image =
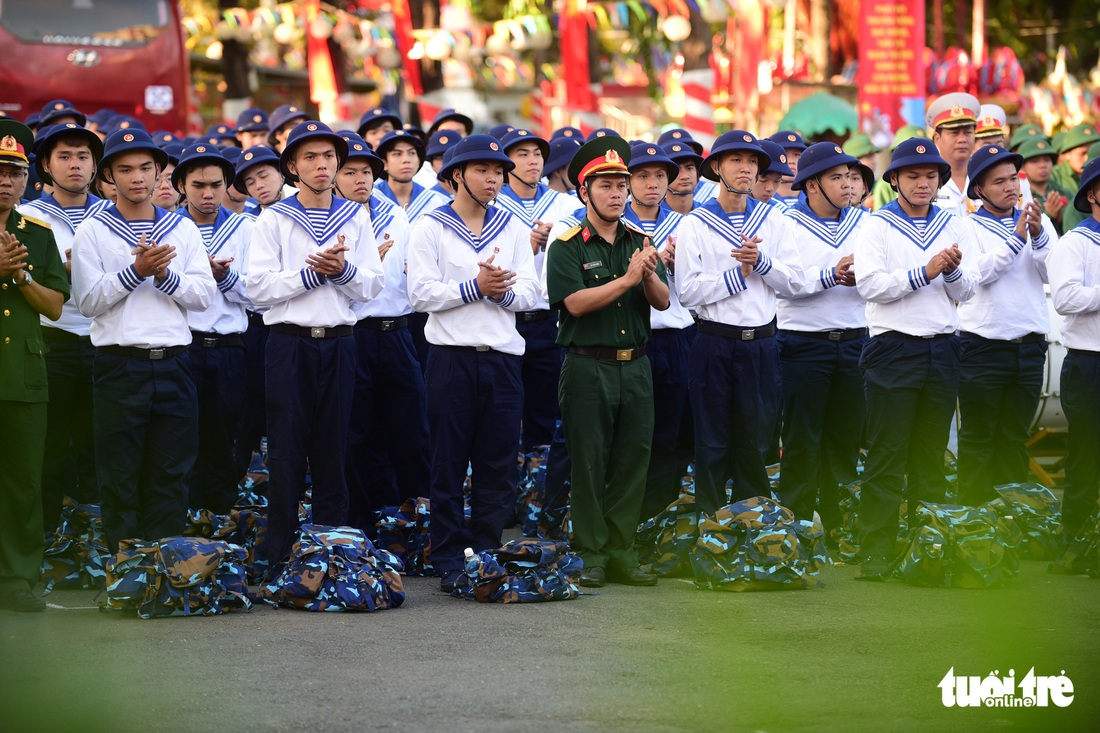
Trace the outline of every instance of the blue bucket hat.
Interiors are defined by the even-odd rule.
[[[689,162],[694,162],[697,167],[701,166],[703,159],[702,155],[697,152],[686,141],[675,141],[673,142],[665,143],[662,147],[668,157],[679,165]]]
[[[589,142],[595,139],[609,136],[618,137],[622,137],[619,133],[609,128],[597,128],[588,135],[585,142]]]
[[[549,154],[544,165],[543,172],[546,176],[569,165],[573,157],[583,144],[580,137],[562,136],[551,140],[549,144]]]
[[[533,142],[538,146],[542,154],[544,161],[549,157],[549,143],[544,139],[525,129],[515,129],[504,136],[500,141],[502,150],[506,155],[511,148],[519,144],[527,142]]]
[[[86,142],[90,148],[93,160],[97,166],[103,154],[103,145],[98,135],[86,128],[70,122],[41,128],[34,142],[33,151],[35,157],[34,166],[40,180],[49,185],[53,185],[52,179],[42,165],[43,161],[48,159],[53,148],[62,138],[74,137],[79,138]]]
[[[220,150],[220,152],[224,158],[234,165],[234,171],[237,163],[245,151],[238,147],[225,147]]]
[[[888,180],[891,173],[907,167],[929,165],[938,166],[940,171],[940,183],[941,187],[951,176],[951,167],[940,155],[936,146],[928,138],[914,137],[901,142],[893,151],[890,164],[883,174],[883,179]]]
[[[718,181],[719,177],[713,167],[723,155],[734,152],[748,152],[757,154],[759,171],[765,171],[771,164],[771,158],[760,145],[758,139],[750,133],[744,130],[733,130],[722,134],[716,140],[709,155],[705,158],[702,164],[702,175],[709,180]]]
[[[125,115],[117,115],[110,120],[107,127],[104,131],[108,136],[117,131],[122,130],[137,130],[146,131],[145,125],[139,119]]]
[[[455,109],[449,108],[440,111],[433,120],[427,132],[430,135],[437,131],[439,125],[448,120],[454,120],[460,122],[463,126],[467,135],[472,133],[474,125],[473,120],[469,117],[458,112]]]
[[[551,138],[551,142],[561,137],[570,138],[574,138],[583,142],[584,136],[582,131],[575,127],[569,126],[564,126],[553,131]]]
[[[451,180],[451,173],[460,166],[473,162],[488,162],[499,163],[503,166],[505,174],[512,171],[515,165],[505,154],[501,148],[501,143],[491,136],[486,134],[475,134],[464,138],[455,145],[449,152],[450,160],[446,162],[439,172],[439,177],[443,180]]]
[[[493,126],[488,131],[487,133],[498,140],[503,140],[504,136],[516,129],[514,126],[505,123]]]
[[[364,139],[356,133],[344,131],[338,134],[346,141],[348,148],[347,157],[344,162],[345,164],[353,160],[364,160],[368,162],[371,168],[373,177],[377,180],[384,178],[384,166],[383,162]]]
[[[245,174],[248,170],[259,165],[271,165],[281,172],[279,155],[271,148],[264,146],[254,146],[242,152],[240,158],[236,161],[233,187],[242,194],[249,195],[244,184]]]
[[[155,144],[162,147],[172,142],[176,142],[180,139],[176,135],[169,131],[165,130],[158,130],[150,134]]]
[[[687,145],[690,148],[701,158],[703,150],[703,145],[694,139],[688,131],[682,128],[675,128],[664,131],[658,138],[658,144],[663,147],[671,143],[679,143]]]
[[[49,102],[43,107],[39,114],[38,121],[38,127],[43,128],[54,124],[53,120],[68,116],[74,117],[80,126],[86,125],[87,119],[83,113],[76,109],[72,103],[63,99],[57,99]]]
[[[402,130],[418,138],[426,145],[429,136],[427,134],[419,125],[412,123],[404,123],[401,127]]]
[[[273,111],[269,118],[269,127],[268,144],[273,147],[276,145],[275,133],[288,124],[297,121],[304,121],[309,120],[310,114],[293,105],[286,104],[278,107]]]
[[[874,171],[868,166],[861,162],[857,162],[852,168],[858,170],[863,180],[867,192],[870,193],[874,187],[875,179]]]
[[[256,108],[249,108],[241,112],[237,119],[235,130],[238,132],[265,132],[269,131],[268,115],[262,109]]]
[[[777,173],[783,176],[794,176],[792,169],[788,166],[786,151],[781,145],[770,140],[759,140],[760,147],[769,155],[770,161],[768,167],[760,172],[760,175],[771,173]]]
[[[181,193],[180,186],[189,170],[196,167],[214,165],[221,169],[225,177],[227,187],[232,185],[235,175],[235,166],[222,155],[220,149],[201,142],[187,148],[181,153],[179,161],[171,175],[172,188]]]
[[[216,137],[220,140],[236,140],[234,127],[229,124],[222,123],[213,125],[206,131],[205,137]]]
[[[397,113],[383,107],[377,107],[368,110],[360,117],[358,127],[356,133],[361,137],[370,129],[384,122],[389,121],[395,129],[402,128],[403,122]]]
[[[782,130],[766,138],[779,144],[786,150],[795,149],[800,150],[804,150],[808,147],[799,133],[789,130]]]
[[[454,131],[445,130],[433,133],[428,143],[425,154],[425,158],[429,160],[445,155],[445,153],[456,145],[463,138]]]
[[[670,181],[676,178],[679,174],[679,164],[670,159],[658,144],[642,142],[631,146],[628,168],[631,172],[638,168],[653,165],[663,166]]]
[[[791,186],[792,190],[804,190],[805,182],[834,167],[843,165],[848,168],[859,163],[859,159],[845,153],[841,146],[831,142],[820,142],[812,145],[805,149],[799,160],[798,172]]]
[[[969,182],[967,188],[966,194],[968,198],[974,199],[978,198],[975,188],[986,171],[990,168],[1001,163],[1008,162],[1012,163],[1018,173],[1023,164],[1023,156],[1018,153],[1012,152],[1002,146],[994,145],[981,145],[974,153],[968,163],[967,170]]]
[[[344,139],[331,130],[329,126],[317,120],[308,120],[298,124],[288,135],[284,149],[279,159],[279,167],[285,179],[292,181],[299,181],[298,177],[290,172],[287,164],[293,157],[296,148],[305,142],[312,140],[326,140],[333,143],[336,149],[337,161],[336,171],[342,167],[348,153],[348,145]]]
[[[440,170],[436,175],[437,181],[444,182],[449,180],[443,177],[442,173],[444,169],[453,157],[455,146],[452,146],[443,154],[442,166]]]
[[[91,122],[102,128],[109,122],[112,117],[117,115],[118,113],[113,110],[106,108],[102,108],[88,116],[86,122]]]
[[[110,134],[104,144],[103,152],[97,174],[99,178],[108,183],[113,183],[103,175],[109,168],[114,159],[121,155],[136,152],[149,152],[157,167],[162,170],[166,167],[168,160],[166,153],[154,143],[152,139],[144,129],[120,129]]]
[[[1087,163],[1082,172],[1080,186],[1077,193],[1074,198],[1073,203],[1076,210],[1086,214],[1091,214],[1091,207],[1087,199],[1088,194],[1098,181],[1100,181],[1100,158],[1095,158]]]
[[[171,166],[178,165],[181,155],[185,148],[184,143],[176,141],[161,146],[165,153]],[[241,150],[238,148],[231,148],[235,150]]]
[[[417,152],[420,166],[424,163],[426,150],[424,142],[417,137],[402,129],[395,129],[385,134],[376,147],[375,151],[379,157],[383,160],[390,149],[398,143],[403,142],[407,143],[413,146]]]

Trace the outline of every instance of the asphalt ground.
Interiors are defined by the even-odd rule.
[[[1024,561],[1020,579],[996,590],[922,589],[891,581],[881,585],[853,582],[854,567],[828,567],[820,573],[825,587],[797,591],[730,593],[697,590],[689,579],[662,579],[655,589],[612,585],[568,603],[494,605],[444,596],[433,578],[406,578],[407,599],[401,608],[368,614],[316,613],[265,607],[213,617],[143,620],[97,609],[93,591],[56,591],[45,598],[52,606],[43,614],[0,613],[0,728],[4,731],[512,731],[923,731],[1096,731],[1100,717],[1100,579],[1047,575],[1045,562]],[[937,685],[946,673],[980,676],[1014,669],[1018,681],[1033,667],[1037,676],[1064,672],[1074,685],[1074,701],[1066,708],[945,708]]]

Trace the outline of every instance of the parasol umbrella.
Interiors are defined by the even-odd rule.
[[[803,137],[817,138],[830,131],[840,137],[858,131],[858,114],[856,108],[841,98],[826,92],[818,92],[792,105],[779,124],[779,129],[797,130]]]

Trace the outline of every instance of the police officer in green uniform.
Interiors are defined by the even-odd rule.
[[[41,568],[44,536],[41,491],[48,393],[44,343],[40,325],[40,314],[57,321],[70,291],[64,267],[49,224],[20,214],[15,209],[28,183],[28,154],[33,144],[33,134],[27,126],[10,119],[0,119],[0,435],[0,555],[0,608],[26,612],[43,611],[47,605],[31,592]]]
[[[567,171],[587,209],[585,219],[561,235],[547,251],[546,270],[550,307],[560,311],[558,343],[566,352],[559,383],[559,398],[566,443],[572,462],[571,509],[575,550],[585,562],[579,584],[599,588],[607,580],[633,585],[655,585],[657,577],[640,569],[634,542],[645,486],[654,425],[652,373],[644,348],[650,336],[650,306],[662,311],[670,306],[665,269],[645,232],[620,218],[627,204],[630,150],[626,140],[612,135],[594,139],[578,150]]]

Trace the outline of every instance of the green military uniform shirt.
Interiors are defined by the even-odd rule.
[[[24,298],[22,289],[16,286],[13,276],[0,279],[0,400],[24,402],[44,402],[48,400],[47,374],[45,360],[46,347],[41,332],[39,315]],[[63,293],[67,301],[70,293],[68,278],[49,224],[33,218],[23,216],[13,209],[8,216],[7,231],[15,235],[21,244],[28,248],[27,269],[35,282],[47,288]]]
[[[650,307],[642,282],[631,288],[608,306],[579,318],[570,314],[564,305],[565,298],[583,289],[600,286],[626,275],[632,253],[644,247],[647,235],[633,225],[619,221],[615,243],[605,242],[586,217],[579,225],[565,232],[547,251],[546,265],[548,298],[551,308],[560,310],[559,332],[557,342],[560,346],[597,347],[624,349],[644,345],[650,337]],[[668,283],[663,263],[658,261],[656,272],[662,281]]]

